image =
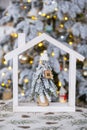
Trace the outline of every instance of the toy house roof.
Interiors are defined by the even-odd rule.
[[[21,46],[14,50],[5,55],[5,59],[8,60],[9,60],[15,57],[16,56],[17,56],[27,50],[34,46],[40,42],[44,40],[45,40],[51,43],[57,47],[70,54],[73,54],[75,57],[76,58],[82,61],[84,60],[84,56],[83,56],[70,48],[60,42],[56,40],[50,36],[44,33],[42,35],[38,36],[30,41],[28,43],[23,45],[24,46]]]

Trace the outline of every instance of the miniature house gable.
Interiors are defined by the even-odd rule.
[[[31,112],[48,112],[46,111],[55,112],[64,112],[75,111],[75,95],[76,79],[76,59],[78,59],[82,61],[84,60],[84,57],[78,53],[68,47],[64,45],[60,42],[56,40],[50,36],[44,33],[43,34],[37,37],[25,44],[25,38],[24,34],[19,34],[18,41],[18,48],[10,52],[6,55],[5,54],[5,59],[8,60],[12,59],[13,57],[13,111]],[[69,54],[69,63],[70,61],[69,66],[69,96],[68,101],[69,99],[68,103],[63,105],[63,104],[54,103],[49,106],[45,107],[35,106],[30,105],[28,106],[18,106],[18,55],[29,49],[37,44],[42,41],[45,40],[51,43],[57,47],[63,50]]]
[[[16,55],[18,55],[23,52],[29,49],[37,44],[42,41],[45,40],[51,43],[61,49],[70,54],[72,54],[78,59],[82,61],[84,60],[84,57],[75,51],[70,48],[66,46],[60,42],[56,40],[50,36],[44,33],[43,34],[37,37],[25,44],[24,38],[25,40],[24,34],[20,34],[19,33],[19,43],[18,41],[19,44],[18,45],[22,44],[23,42],[24,44],[24,46],[17,46],[19,47],[18,48],[14,50],[6,55],[5,54],[5,59],[8,60],[9,60],[15,56]],[[21,38],[20,36],[21,35]]]

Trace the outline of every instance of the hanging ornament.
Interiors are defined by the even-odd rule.
[[[45,31],[49,33],[53,31],[53,29],[52,25],[46,25],[45,27]]]
[[[48,19],[48,20],[45,27],[45,31],[49,33],[51,33],[53,30],[53,25],[51,19]]]
[[[83,68],[83,72],[82,72],[84,77],[87,77],[87,58],[84,62]]]
[[[19,60],[21,64],[25,64],[28,63],[29,59],[29,55],[25,54],[21,54],[19,57]]]
[[[19,55],[19,60],[21,64],[33,64],[33,58],[27,54],[26,53],[24,54]]]
[[[61,86],[59,94],[59,102],[63,103],[67,102],[67,93],[66,95],[67,92],[63,86]]]

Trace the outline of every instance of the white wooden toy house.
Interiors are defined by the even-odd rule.
[[[78,53],[64,45],[60,42],[56,40],[50,36],[44,33],[41,35],[28,42],[29,43],[25,44],[25,35],[20,33],[18,39],[18,48],[12,51],[5,55],[5,59],[8,60],[12,59],[13,57],[13,111],[18,112],[68,112],[75,111],[75,104],[76,88],[76,59],[80,59],[78,60],[82,61],[84,60],[84,57]],[[63,50],[69,54],[69,89],[68,102],[66,103],[57,103],[59,102],[54,103],[50,103],[50,105],[45,107],[38,106],[34,104],[30,104],[27,106],[19,106],[18,103],[18,55],[29,49],[42,41],[45,40],[51,43],[57,47]]]

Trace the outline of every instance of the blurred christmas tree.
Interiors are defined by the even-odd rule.
[[[4,58],[4,55],[10,51],[16,48],[17,48],[17,43],[18,33],[21,32],[25,33],[26,37],[26,42],[27,42],[37,36],[42,34],[44,31],[67,46],[82,54],[85,58],[85,62],[83,64],[81,61],[77,61],[77,98],[81,100],[82,101],[87,102],[87,0],[61,0],[63,1],[57,0],[12,0],[12,1],[7,9],[3,12],[2,17],[0,20],[0,26],[3,26],[4,29],[3,34],[4,32],[3,36],[4,37],[0,36],[0,84],[0,90],[3,91],[7,88],[12,88],[12,61],[6,62]],[[28,89],[29,90],[31,82],[31,76],[37,66],[39,59],[40,56],[44,50],[47,50],[49,56],[50,62],[50,64],[53,70],[54,76],[54,81],[59,91],[61,86],[63,86],[68,90],[67,86],[69,81],[68,75],[69,61],[69,56],[63,51],[57,48],[49,43],[46,43],[46,41],[42,41],[41,43],[38,43],[38,45],[24,53],[19,56],[19,90],[22,96],[30,94],[29,93]]]

